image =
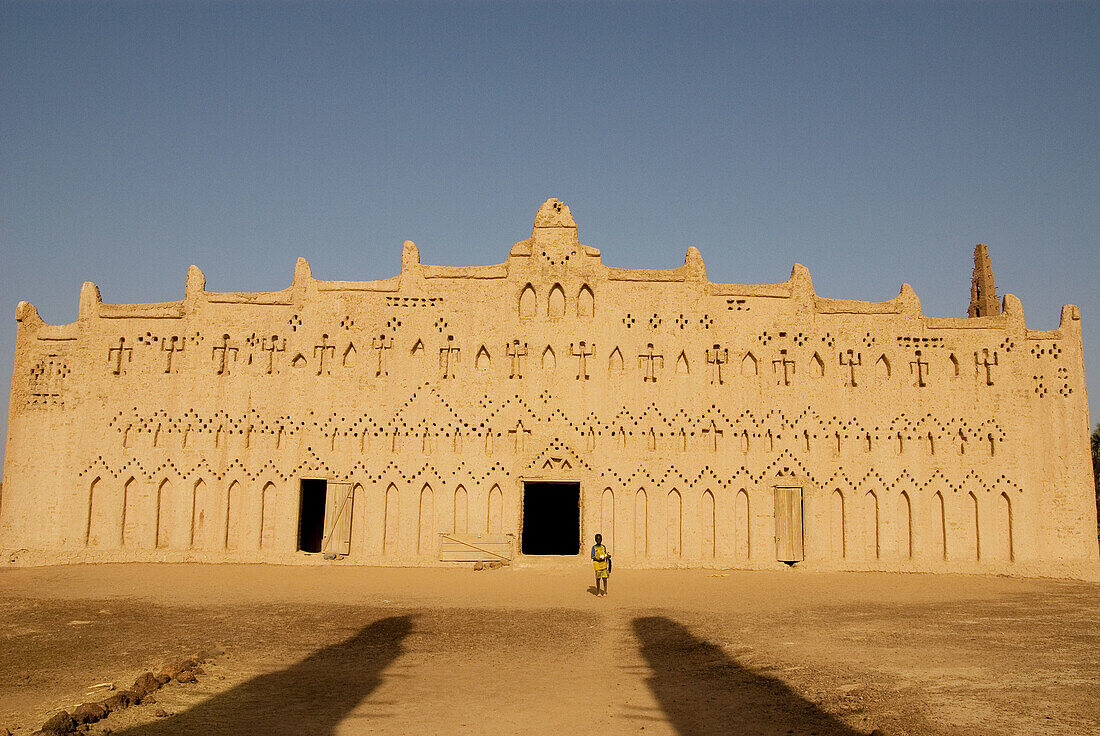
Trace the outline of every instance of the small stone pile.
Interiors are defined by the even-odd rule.
[[[46,736],[75,733],[82,725],[97,722],[107,717],[110,713],[143,703],[156,703],[155,699],[151,697],[154,692],[173,681],[180,683],[195,683],[198,676],[206,674],[200,665],[218,655],[220,651],[203,651],[192,657],[184,658],[163,666],[158,673],[145,672],[136,679],[130,689],[122,690],[99,702],[86,702],[77,707],[72,713],[62,710],[46,721],[37,733]]]
[[[487,569],[499,569],[507,565],[507,561],[497,560],[487,562],[481,561],[476,562],[473,568],[475,571],[479,571]]]

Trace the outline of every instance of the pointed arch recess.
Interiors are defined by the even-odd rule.
[[[758,361],[751,351],[748,351],[743,357],[741,363],[741,374],[744,376],[754,376],[758,375]]]
[[[839,489],[835,489],[830,497],[830,556],[835,559],[843,559],[846,555],[845,522],[845,502],[843,492]]]
[[[468,532],[468,494],[463,485],[459,485],[455,490],[453,502],[453,522],[452,531],[457,534],[464,534]]]
[[[811,376],[820,378],[825,376],[825,366],[824,362],[818,353],[814,352],[810,360],[810,372]]]
[[[549,317],[560,317],[565,315],[565,296],[563,288],[560,284],[554,284],[549,295],[547,307],[547,313]]]
[[[912,558],[912,510],[910,496],[904,491],[898,495],[897,524],[898,554],[904,561]]]
[[[536,292],[532,284],[528,283],[522,290],[518,302],[518,313],[521,318],[530,318],[534,317],[536,313],[537,297]]]
[[[679,558],[682,553],[682,497],[676,489],[671,489],[666,498],[666,553],[671,558]]]
[[[246,518],[244,493],[240,483],[234,479],[227,490],[226,503],[226,523],[224,541],[224,548],[231,550],[241,549],[244,545],[245,525]]]
[[[154,547],[161,549],[171,547],[178,546],[176,537],[178,526],[177,515],[178,517],[177,504],[173,485],[168,478],[163,478],[158,486],[156,501],[156,513]]]
[[[143,531],[148,528],[146,516],[152,509],[147,507],[147,500],[143,496],[143,490],[132,475],[124,484],[122,493],[123,497],[121,546],[130,548],[146,546],[142,542]]]
[[[690,375],[690,365],[685,351],[681,351],[681,352],[677,359],[675,369],[676,375],[683,376]]]
[[[579,290],[577,304],[577,312],[579,317],[590,317],[594,316],[594,295],[592,289],[585,283]]]
[[[889,379],[892,371],[890,362],[886,355],[883,352],[875,363],[875,374],[878,379]]]
[[[866,559],[877,560],[880,556],[880,519],[879,500],[877,494],[873,491],[869,491],[863,496],[864,510],[864,552]]]
[[[967,528],[966,532],[968,547],[968,558],[974,560],[981,560],[982,556],[982,542],[980,533],[979,518],[979,505],[977,497],[973,492],[969,492],[966,499],[967,503]]]
[[[624,360],[620,348],[616,346],[611,353],[609,357],[609,372],[612,374],[621,374],[624,370]]]
[[[386,489],[383,516],[383,555],[388,556],[393,556],[397,554],[398,550],[400,523],[400,495],[399,490],[395,484],[391,482]]]
[[[705,559],[712,559],[716,557],[716,507],[713,493],[709,489],[704,491],[701,498],[700,519],[701,556]]]
[[[269,481],[263,486],[261,494],[261,506],[259,515],[260,527],[260,539],[259,544],[261,549],[271,549],[275,546],[277,494],[274,482]]]
[[[635,512],[634,547],[635,557],[640,558],[646,557],[648,553],[648,536],[647,532],[648,522],[648,511],[647,496],[644,489],[639,489],[635,495]]]
[[[96,477],[89,485],[86,523],[84,537],[84,546],[100,546],[101,527],[104,525],[101,519],[103,515],[102,509],[105,504],[104,495],[104,482],[100,477]]]
[[[735,499],[734,512],[734,532],[735,556],[741,560],[751,559],[750,500],[746,489],[742,488],[738,492]]]
[[[995,542],[995,554],[998,559],[1011,562],[1015,559],[1013,519],[1013,512],[1011,499],[1006,492],[1002,492],[996,499],[996,507],[994,525],[996,535]]]
[[[477,354],[475,361],[475,369],[479,371],[486,371],[490,369],[491,365],[491,356],[486,346],[482,345]]]
[[[434,494],[429,484],[425,484],[421,490],[420,497],[418,520],[418,528],[417,551],[418,555],[430,555],[434,552],[435,522],[435,515]]]
[[[205,529],[208,513],[206,509],[207,493],[205,480],[199,477],[192,486],[192,497],[189,542],[189,547],[204,546],[205,540]]]
[[[491,534],[499,534],[503,533],[503,496],[499,485],[494,484],[489,492],[487,502],[487,531]]]
[[[938,490],[934,495],[932,501],[932,516],[931,520],[932,546],[934,555],[940,559],[947,560],[946,520],[944,498]]]

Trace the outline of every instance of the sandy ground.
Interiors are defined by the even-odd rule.
[[[0,570],[0,732],[30,733],[56,711],[93,698],[91,686],[109,681],[125,688],[139,673],[208,646],[223,649],[197,684],[170,684],[155,695],[157,702],[113,714],[90,731],[139,736],[178,734],[703,734],[869,734],[875,727],[887,734],[1100,734],[1100,584],[971,576],[838,573],[616,570],[607,599],[591,595],[588,567],[486,570],[200,565],[91,565]],[[155,719],[157,707],[172,715]]]

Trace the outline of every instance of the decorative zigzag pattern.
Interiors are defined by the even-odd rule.
[[[907,492],[911,497],[919,493],[980,491],[990,493],[1008,492],[1012,495],[1023,494],[1023,488],[1002,474],[994,478],[983,477],[971,469],[954,475],[937,468],[924,480],[917,479],[906,469],[892,479],[871,468],[854,482],[847,471],[838,468],[824,474],[807,467],[785,449],[754,470],[742,465],[730,474],[719,473],[709,465],[686,472],[682,465],[663,464],[657,468],[637,466],[627,473],[607,468],[599,472],[600,484],[615,488],[699,490],[738,489],[770,484],[777,478],[794,476],[807,479],[819,488],[863,492]],[[98,458],[77,475],[83,480],[98,477],[120,479],[132,477],[149,482],[169,477],[183,480],[209,478],[219,481],[247,479],[257,483],[271,481],[285,482],[296,477],[321,476],[340,481],[383,484],[400,481],[410,485],[429,483],[441,487],[450,484],[499,482],[512,474],[498,461],[479,463],[461,461],[447,472],[426,461],[409,473],[392,460],[371,467],[362,460],[346,469],[337,468],[310,451],[308,459],[281,469],[269,461],[254,471],[235,460],[223,468],[215,468],[203,459],[186,468],[170,460],[147,469],[137,458],[115,467]],[[528,465],[529,469],[540,469],[545,459],[565,455],[590,473],[596,473],[585,461],[563,444],[555,443],[536,455]]]
[[[745,410],[732,417],[718,407],[710,406],[694,417],[681,407],[667,415],[652,402],[638,413],[624,405],[605,419],[590,411],[580,420],[546,401],[530,404],[523,398],[510,397],[498,404],[485,397],[478,403],[484,411],[483,417],[464,420],[433,388],[425,393],[420,389],[386,419],[364,414],[349,415],[311,412],[300,420],[286,415],[266,416],[253,409],[238,417],[220,411],[204,417],[191,409],[176,417],[157,410],[146,416],[118,412],[107,425],[118,432],[165,433],[246,434],[300,436],[315,424],[320,437],[394,436],[452,438],[459,432],[483,438],[488,434],[499,435],[522,421],[526,427],[550,427],[582,439],[591,430],[599,435],[623,433],[627,436],[646,434],[651,427],[659,438],[698,433],[713,426],[728,436],[747,434],[750,438],[763,437],[769,430],[776,436],[791,432],[801,436],[804,432],[814,439],[839,436],[843,439],[863,439],[868,435],[874,440],[896,439],[899,433],[904,440],[926,439],[930,435],[937,441],[962,437],[970,441],[1007,439],[999,423],[992,418],[977,423],[960,417],[943,420],[929,413],[917,417],[904,412],[884,424],[868,424],[855,417],[823,417],[809,407],[791,418],[783,409]]]
[[[930,453],[943,442],[965,452],[966,441],[991,451],[1007,437],[994,418],[980,421],[903,413],[876,425],[851,417],[824,417],[808,407],[794,415],[780,408],[745,409],[734,415],[712,404],[693,415],[681,406],[666,413],[655,402],[638,409],[623,405],[604,416],[591,409],[575,415],[547,389],[531,402],[517,395],[498,401],[482,396],[477,403],[477,417],[462,416],[434,386],[424,384],[386,415],[309,412],[307,416],[267,415],[253,408],[238,416],[221,411],[204,416],[191,409],[175,416],[161,409],[145,416],[118,412],[108,423],[132,447],[143,443],[131,435],[149,433],[166,444],[168,435],[184,435],[171,441],[180,451],[153,450],[172,457],[153,465],[133,457],[120,466],[98,457],[79,473],[80,477],[198,478],[286,481],[308,475],[361,482],[448,483],[498,481],[525,467],[528,472],[567,468],[599,476],[603,484],[619,488],[735,489],[772,482],[773,478],[796,475],[821,487],[903,489],[913,493],[932,487],[948,491],[1020,487],[1005,478],[981,478],[963,462],[953,471],[936,470],[920,481],[907,470],[890,479],[871,469],[854,482],[841,467],[874,465],[874,454],[847,459],[837,456],[824,460],[809,448],[852,449],[851,441],[871,444],[888,442],[899,452],[916,442]],[[239,456],[222,465],[209,462],[211,440],[185,440],[191,434],[212,437],[214,446],[227,446],[227,436],[248,437],[234,441]],[[413,471],[403,449],[422,454]],[[247,457],[254,452],[266,458],[258,468],[247,463]],[[595,461],[606,456],[613,442],[614,467]],[[545,448],[537,453],[521,451],[526,440]],[[664,454],[643,454],[642,443],[650,450],[660,449]],[[665,457],[671,448],[678,458],[670,463]]]

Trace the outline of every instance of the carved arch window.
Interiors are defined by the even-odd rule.
[[[528,283],[522,290],[518,302],[518,313],[521,318],[532,318],[536,315],[537,299],[536,292],[532,284]]]
[[[594,306],[594,294],[591,288],[587,284],[583,284],[580,289],[577,300],[577,313],[579,317],[590,317],[594,316],[595,307]]]
[[[556,283],[550,290],[547,306],[547,315],[550,317],[561,317],[565,315],[566,305],[564,290],[561,285]]]

